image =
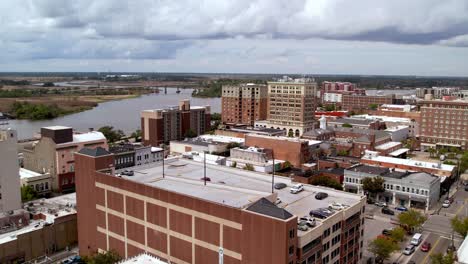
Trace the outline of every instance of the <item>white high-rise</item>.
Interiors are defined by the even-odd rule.
[[[0,200],[0,212],[4,212],[21,208],[20,180],[19,173],[19,169],[17,145],[17,134],[15,130],[7,129],[1,129],[0,132]]]

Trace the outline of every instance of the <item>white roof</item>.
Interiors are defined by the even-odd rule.
[[[384,122],[398,122],[407,123],[411,122],[411,118],[393,117],[378,115],[369,115],[365,114],[363,115],[356,115],[351,117],[355,119],[375,120],[380,120]]]
[[[405,159],[389,157],[385,156],[377,156],[369,157],[369,155],[365,155],[361,158],[364,160],[371,160],[381,162],[397,164],[405,165],[409,166],[422,167],[427,168],[438,169],[444,171],[452,172],[456,166],[444,164],[440,164],[440,168],[438,167],[440,163],[431,162],[427,162],[409,159]]]
[[[390,127],[386,129],[385,130],[385,131],[390,132],[394,132],[400,130],[409,129],[409,126],[403,125],[398,125],[396,126]]]
[[[163,151],[163,149],[158,147],[151,147],[151,152],[156,152]]]
[[[50,126],[46,127],[43,127],[50,130],[60,130],[67,129],[71,129],[71,127],[61,126]]]
[[[311,140],[307,140],[310,147],[310,145],[312,145],[321,144],[322,142],[323,141]]]
[[[142,264],[165,264],[168,262],[165,262],[157,258],[145,253],[138,255],[123,261],[119,262],[121,264],[131,264],[135,263]]]
[[[35,177],[42,176],[42,174],[29,170],[22,168],[20,168],[19,172],[20,178],[30,178]]]
[[[103,133],[96,131],[93,131],[89,132],[81,134],[74,134],[73,137],[73,142],[88,142],[93,141],[104,140],[106,139]]]
[[[204,135],[198,136],[204,140],[210,140],[214,142],[228,143],[232,143],[232,142],[236,143],[243,144],[245,140],[243,138],[233,137],[218,135],[211,135],[208,134]]]
[[[468,264],[468,237],[466,237],[461,245],[457,251],[458,263],[467,264]]]
[[[400,142],[396,142],[390,141],[391,142],[387,142],[383,144],[379,145],[374,148],[377,150],[384,150],[392,148],[397,146],[401,144]]]
[[[409,149],[407,148],[403,148],[396,150],[388,154],[391,156],[398,156],[404,153],[409,151]]]

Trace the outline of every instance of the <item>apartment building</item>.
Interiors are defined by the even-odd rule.
[[[165,109],[145,110],[141,112],[142,141],[144,145],[159,146],[172,140],[179,140],[183,139],[190,134],[197,135],[203,134],[210,129],[210,123],[211,119],[210,110],[210,106],[190,106],[190,100],[181,100],[178,107],[170,107]]]
[[[19,171],[21,186],[29,186],[36,191],[37,195],[40,196],[47,196],[51,193],[52,187],[52,183],[50,173],[40,173],[32,171],[22,168],[21,167]]]
[[[255,121],[260,120],[265,120],[267,117],[268,93],[268,86],[263,84],[246,83],[248,84],[230,85],[226,85],[222,87],[222,95],[221,99],[222,107],[222,122],[226,124],[243,124],[253,126]]]
[[[342,110],[355,111],[369,110],[371,105],[377,105],[377,106],[385,104],[395,104],[395,95],[376,96],[358,95],[343,95],[342,100]]]
[[[15,130],[9,129],[1,129],[0,132],[0,212],[5,212],[15,210],[21,208],[20,186],[18,154],[17,147],[17,134]]]
[[[74,153],[85,147],[90,148],[102,147],[108,149],[107,141],[105,137],[101,132],[93,131],[82,133],[74,132],[71,127],[59,126],[41,127],[41,136],[40,140],[23,146],[22,151],[24,158],[24,168],[41,173],[50,173],[52,184],[52,190],[56,192],[66,192],[73,191],[75,187],[75,172]]]
[[[432,95],[433,97],[437,99],[441,99],[445,96],[448,96],[457,95],[460,90],[460,87],[433,87],[431,88],[416,88],[416,96],[420,98],[426,98],[426,95]]]
[[[287,130],[288,136],[300,137],[305,132],[313,129],[315,122],[315,118],[314,114],[317,104],[317,84],[314,79],[306,78],[293,79],[288,77],[282,77],[284,78],[272,82],[268,82],[268,111],[267,122],[263,125],[266,129],[267,127]]]
[[[435,206],[440,197],[440,178],[430,174],[422,172],[414,172],[390,170],[391,169],[359,164],[351,167],[344,170],[344,181],[343,185],[345,190],[363,194],[362,181],[365,178],[382,177],[385,181],[384,185],[385,191],[379,195],[378,199],[396,206],[417,207],[422,209],[429,210]]]
[[[445,147],[453,147],[460,148],[465,150],[468,149],[468,101],[464,100],[455,100],[451,101],[439,100],[430,100],[421,102],[421,123],[420,134],[421,148],[423,149]]]
[[[366,95],[365,89],[358,89],[354,83],[346,82],[332,82],[326,81],[322,83],[322,88],[320,92],[321,98],[323,104],[332,104],[341,105],[342,101],[343,95],[348,94],[348,95],[352,94],[357,95]]]
[[[109,151],[115,155],[115,168],[118,169],[142,165],[154,162],[161,162],[163,155],[163,149],[158,147],[144,146],[138,143],[123,143],[109,147]]]
[[[95,251],[102,252],[114,250],[125,259],[146,252],[171,263],[249,263],[266,264],[319,263],[360,263],[362,258],[365,197],[318,186],[304,185],[304,190],[297,195],[289,192],[290,179],[276,176],[274,182],[284,182],[289,187],[272,192],[271,178],[261,174],[222,166],[208,165],[184,159],[167,159],[164,171],[161,164],[152,164],[135,170],[135,176],[115,177],[113,154],[84,149],[76,154],[77,166],[77,188],[79,247],[81,255],[88,255]],[[309,216],[311,209],[316,217],[308,221],[310,226],[298,221],[298,217]],[[329,196],[321,201],[314,198],[318,192],[325,192]],[[328,208],[332,206],[331,212],[323,214],[321,208]],[[211,181],[199,180],[206,175]]]

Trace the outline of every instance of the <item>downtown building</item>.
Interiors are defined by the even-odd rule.
[[[195,136],[201,135],[210,129],[210,123],[211,119],[210,106],[190,106],[190,100],[181,100],[178,107],[171,107],[164,109],[144,110],[141,114],[142,141],[144,145],[159,146],[172,140],[181,140],[190,135]]]
[[[363,95],[342,95],[342,109],[349,111],[360,111],[372,109],[371,108],[372,105],[376,105],[378,106],[386,104],[394,104],[396,100],[394,94],[390,95],[377,95],[373,96]]]
[[[292,136],[299,137],[304,133],[313,129],[315,124],[315,112],[317,104],[317,84],[313,78],[303,78],[293,79],[286,76],[281,79],[272,82],[268,82],[268,113],[267,120],[255,122],[256,127],[272,128],[285,130],[288,136]]]
[[[291,194],[288,188],[272,191],[272,178],[263,174],[226,167],[204,164],[186,159],[167,159],[163,168],[161,164],[151,164],[139,167],[134,176],[118,175],[119,171],[113,168],[114,156],[103,149],[84,149],[76,153],[77,171],[78,237],[80,254],[85,256],[93,253],[114,250],[125,259],[146,252],[170,263],[227,263],[285,264],[308,263],[360,263],[362,259],[363,244],[365,197],[318,186],[304,185],[304,191],[298,194]],[[298,218],[309,215],[310,210],[322,216],[309,221],[310,227],[303,222],[298,225]],[[275,177],[275,182],[282,182],[292,186],[289,178]],[[314,196],[319,192],[325,192],[329,197],[318,201]],[[326,215],[318,211],[332,207]],[[205,176],[211,179],[205,182],[199,179]]]
[[[237,125],[241,124],[246,125],[253,126],[255,121],[261,120],[265,120],[267,117],[268,93],[268,85],[248,83],[246,84],[232,85],[226,85],[222,87],[222,96],[221,100],[222,104],[222,121],[224,124]]]
[[[361,95],[365,96],[366,94],[365,89],[360,89],[356,87],[356,84],[348,82],[334,82],[324,81],[321,88],[320,92],[320,96],[323,104],[327,105],[328,104],[332,104],[340,106],[342,102],[343,95]]]
[[[421,102],[421,116],[420,137],[421,149],[448,147],[452,147],[459,148],[464,150],[468,150],[468,101],[464,100],[430,100]]]
[[[17,134],[15,130],[9,129],[1,129],[0,132],[0,200],[0,213],[11,211],[21,208],[20,184],[18,155],[17,146]]]

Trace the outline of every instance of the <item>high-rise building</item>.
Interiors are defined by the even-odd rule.
[[[4,130],[0,130],[0,212],[15,210],[21,208],[20,185],[18,156],[17,145],[17,134],[15,130],[9,129]]]
[[[26,169],[42,173],[50,173],[52,184],[52,190],[58,192],[64,192],[73,191],[75,187],[75,172],[74,153],[84,147],[91,148],[102,147],[106,149],[108,148],[106,137],[101,132],[93,131],[82,133],[74,132],[72,127],[57,126],[41,127],[41,140],[24,145],[22,150],[24,157],[24,166]]]
[[[211,119],[210,110],[210,106],[190,106],[190,100],[181,100],[178,107],[171,107],[164,109],[146,110],[142,111],[141,116],[142,140],[145,145],[159,146],[160,144],[168,142],[172,140],[180,140],[191,134],[195,136],[203,134],[210,129],[210,123]]]
[[[420,139],[422,149],[441,147],[453,147],[465,149],[468,149],[468,101],[464,100],[430,100],[428,101],[423,101],[420,108],[421,112]]]
[[[226,124],[241,124],[253,126],[255,121],[260,120],[265,120],[267,117],[268,89],[266,85],[262,84],[258,84],[248,83],[249,84],[231,85],[226,85],[222,87],[222,122]]]
[[[315,118],[314,113],[316,109],[317,93],[317,84],[313,78],[304,78],[294,79],[287,77],[282,77],[284,78],[272,82],[268,82],[268,112],[267,123],[263,126],[274,128],[283,129],[287,130],[289,136],[300,136],[305,132],[313,129],[315,122]]]
[[[292,187],[289,178],[275,177],[275,183],[281,182],[291,186],[282,189],[272,189],[271,178],[259,173],[207,164],[205,168],[201,162],[177,158],[167,159],[164,170],[161,163],[135,169],[135,176],[114,176],[120,172],[111,168],[114,163],[112,153],[84,149],[75,155],[77,160],[77,204],[80,205],[78,210],[79,250],[82,255],[114,250],[125,259],[146,252],[171,263],[290,264],[290,263],[362,263],[365,196],[342,192],[329,188],[304,184],[297,188],[304,188],[297,194],[290,193],[290,187]],[[199,180],[208,177],[210,181]]]

